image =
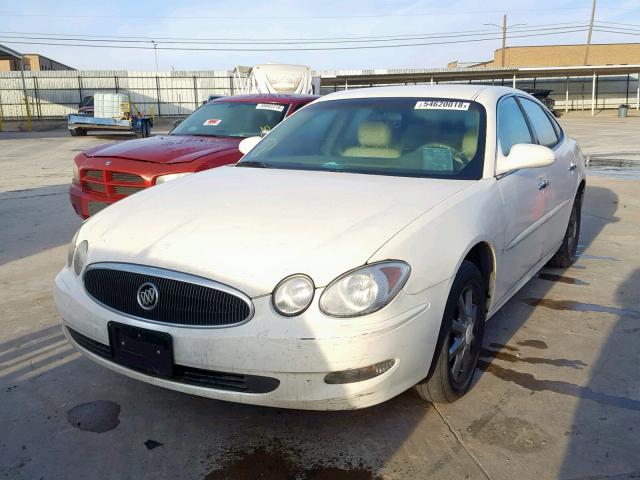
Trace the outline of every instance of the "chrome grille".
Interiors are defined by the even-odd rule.
[[[85,170],[84,172],[84,176],[88,178],[100,180],[103,180],[103,171],[101,170]]]
[[[114,194],[126,196],[131,195],[140,191],[144,189],[144,187],[124,186],[118,185],[114,185],[112,186]]]
[[[144,178],[136,174],[124,172],[116,172],[108,170],[93,169],[81,170],[82,185],[83,191],[95,194],[104,195],[108,197],[120,197],[132,195],[147,187]]]
[[[91,201],[89,202],[88,203],[88,212],[90,216],[95,214],[102,210],[108,206],[109,206],[109,203],[99,202],[95,202]]]
[[[112,172],[111,177],[112,181],[118,182],[129,183],[136,183],[143,184],[144,182],[143,178],[138,175],[122,172]]]
[[[99,193],[106,194],[106,185],[102,183],[86,182],[84,182],[85,191]]]
[[[88,266],[83,276],[84,286],[88,294],[99,303],[106,307],[126,315],[161,323],[198,327],[219,327],[235,325],[249,320],[253,314],[253,304],[247,296],[232,288],[204,278],[158,268],[119,263],[98,263]],[[142,285],[150,282],[157,288],[158,296],[156,305],[150,310],[142,308],[138,302],[138,291]]]

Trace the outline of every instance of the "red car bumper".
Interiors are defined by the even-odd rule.
[[[82,159],[81,163],[77,164],[79,171],[79,180],[74,180],[71,184],[69,190],[70,201],[76,213],[83,218],[87,218],[113,203],[139,191],[153,186],[158,176],[175,173],[192,172],[209,168],[201,162],[194,162],[170,165],[115,158],[110,159],[90,157]]]
[[[82,188],[75,182],[70,185],[69,192],[70,201],[77,215],[78,215],[85,219],[99,211],[117,200],[118,199],[112,199],[82,191]]]

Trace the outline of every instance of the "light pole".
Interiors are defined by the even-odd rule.
[[[496,24],[488,23],[482,25],[489,26],[493,26],[499,28],[501,28],[502,32],[502,38],[501,59],[501,67],[505,66],[506,41],[507,35],[507,29],[510,28],[527,25],[526,23],[520,23],[507,26],[507,15],[504,13],[503,18],[502,27]]]
[[[151,40],[151,42],[153,46],[154,49],[155,63],[156,72],[158,72],[158,64],[157,49],[157,45],[155,41],[153,40]]]
[[[596,0],[592,0],[592,8],[589,27],[588,33],[588,37],[585,52],[584,65],[586,66],[588,63],[588,59],[589,51],[592,35],[593,26],[595,14],[596,4]]]

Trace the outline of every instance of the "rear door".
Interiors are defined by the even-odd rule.
[[[544,223],[542,227],[544,235],[543,256],[547,255],[557,248],[563,239],[568,223],[573,201],[574,194],[577,188],[577,178],[575,166],[575,160],[570,142],[564,135],[556,120],[552,120],[546,108],[534,101],[524,97],[519,97],[520,102],[534,132],[537,142],[554,150],[556,157],[554,164],[545,168],[548,172],[548,185],[545,190],[547,206]]]
[[[497,265],[495,293],[497,302],[512,290],[542,258],[544,235],[540,227],[546,211],[546,194],[544,186],[549,173],[548,168],[521,169],[498,177],[497,182],[501,193],[503,205],[504,234],[501,265]],[[515,96],[502,97],[498,104],[497,117],[498,149],[497,154],[498,158],[503,157],[508,162],[508,156],[513,145],[518,144],[535,143],[536,139]]]

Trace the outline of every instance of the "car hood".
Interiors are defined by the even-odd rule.
[[[89,240],[89,262],[125,262],[166,268],[202,276],[230,285],[253,297],[270,293],[281,279],[296,272],[310,275],[318,287],[324,286],[339,274],[366,263],[370,256],[401,229],[420,215],[474,182],[327,172],[252,168],[227,166],[184,177],[130,196],[100,212],[86,223],[79,238]]]
[[[169,164],[191,162],[203,156],[229,150],[237,149],[242,138],[197,136],[167,135],[134,140],[118,142],[104,146],[97,147],[84,153],[89,157],[113,157],[157,163]]]

